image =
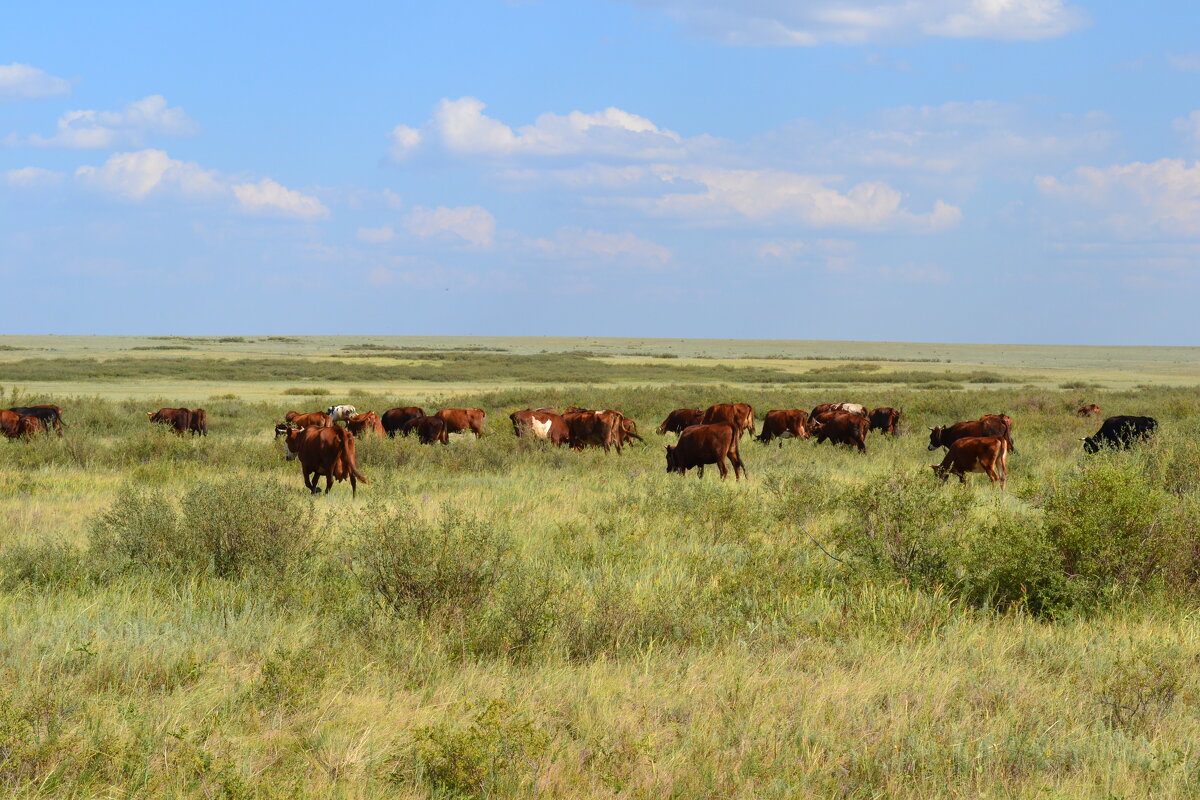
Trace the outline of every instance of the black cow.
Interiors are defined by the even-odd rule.
[[[1118,447],[1124,450],[1136,441],[1145,441],[1156,431],[1158,424],[1154,418],[1143,416],[1114,416],[1106,419],[1097,433],[1090,437],[1083,438],[1085,452],[1092,454],[1098,452],[1101,447]]]

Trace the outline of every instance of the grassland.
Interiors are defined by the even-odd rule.
[[[854,343],[247,337],[241,341],[3,337],[0,358],[6,404],[49,399],[66,408],[67,436],[2,446],[0,493],[0,787],[13,797],[1059,797],[1194,797],[1200,780],[1200,618],[1200,444],[1196,440],[1200,359],[1192,349],[1002,348]],[[742,446],[751,479],[740,483],[666,475],[656,424],[671,408],[737,399],[764,411],[844,399],[903,408],[902,436],[869,438],[867,454],[807,442]],[[377,410],[400,404],[483,406],[490,435],[430,448],[409,440],[361,442],[358,459],[371,484],[310,499],[270,433],[283,411],[346,401]],[[1009,491],[936,484],[922,433],[927,426],[1004,410],[1016,419]],[[565,452],[514,439],[505,416],[517,407],[572,404],[625,409],[648,441],[617,455]],[[1071,413],[1082,402],[1159,417],[1162,435],[1139,450],[1084,458],[1078,440],[1098,426]],[[184,440],[147,425],[143,411],[163,405],[205,405],[212,434]]]

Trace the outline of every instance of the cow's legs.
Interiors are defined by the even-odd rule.
[[[721,480],[727,479],[728,469],[725,464],[725,456],[718,456],[716,463],[719,471]],[[735,478],[736,476],[736,468],[735,470]]]

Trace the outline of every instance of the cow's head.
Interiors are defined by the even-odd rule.
[[[949,469],[940,464],[930,465],[935,475],[941,479],[944,484],[949,477]]]
[[[930,442],[928,448],[931,451],[935,450],[941,446],[943,427],[930,427]]]
[[[1093,436],[1080,439],[1084,444],[1083,446],[1086,453],[1090,454],[1094,454],[1098,452],[1100,448],[1097,438]]]
[[[286,436],[292,428],[288,423],[280,423],[275,426],[274,431],[274,435],[276,439],[281,436]]]
[[[679,471],[683,471],[678,467],[675,456],[676,446],[672,445],[665,446],[666,454],[667,472],[669,473]]]

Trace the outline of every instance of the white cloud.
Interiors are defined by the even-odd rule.
[[[539,238],[533,242],[534,249],[549,258],[571,260],[601,259],[639,265],[662,265],[670,262],[673,256],[670,249],[630,233],[614,234],[572,227],[559,229],[553,238]]]
[[[434,141],[455,154],[492,157],[527,156],[603,155],[642,159],[665,159],[678,157],[684,153],[684,140],[675,132],[660,128],[648,119],[614,107],[595,112],[572,111],[564,116],[550,112],[540,114],[533,123],[516,129],[483,113],[486,104],[471,96],[455,100],[445,99],[439,102],[430,121],[420,130],[399,124],[392,132],[392,155],[396,158],[406,157],[425,142]]]
[[[1193,147],[1200,147],[1200,110],[1195,110],[1185,117],[1174,120],[1174,126],[1177,131],[1182,134]]]
[[[814,227],[840,227],[870,229],[898,226],[915,226],[924,230],[938,230],[957,225],[961,218],[961,210],[938,199],[931,213],[917,214],[902,209],[902,193],[882,182],[862,182],[843,193],[826,185],[828,180],[816,176],[771,170],[738,170],[710,167],[691,167],[657,166],[654,171],[666,184],[699,186],[699,191],[668,193],[653,199],[631,201],[634,205],[659,215],[715,221],[733,219],[767,223],[799,223]]]
[[[1189,72],[1200,72],[1200,52],[1191,52],[1182,54],[1173,54],[1168,56],[1168,62],[1172,68],[1178,71]]]
[[[113,154],[100,166],[84,165],[75,170],[75,179],[88,188],[128,200],[139,201],[154,195],[173,195],[189,198],[212,199],[231,196],[239,209],[252,214],[272,214],[303,219],[318,219],[328,215],[328,209],[316,198],[288,188],[268,178],[255,182],[233,183],[216,171],[206,169],[195,163],[172,159],[164,151],[153,149]]]
[[[1200,235],[1200,160],[1191,164],[1179,159],[1163,159],[1150,163],[1137,162],[1100,168],[1082,166],[1074,171],[1073,179],[1065,181],[1045,176],[1037,178],[1036,185],[1045,196],[1097,209],[1104,217],[1093,221],[1119,234],[1129,236],[1163,233],[1191,236]]]
[[[1064,35],[1087,24],[1086,14],[1065,0],[791,0],[631,0],[637,4],[660,9],[695,32],[730,45],[761,46],[812,46],[824,43],[857,44],[880,41],[910,40],[921,36],[1010,40],[1036,40]]]
[[[140,200],[157,191],[172,191],[190,197],[222,194],[225,188],[216,172],[202,168],[198,164],[171,159],[163,150],[148,149],[140,151],[114,154],[100,167],[86,165],[78,168],[74,174],[85,186],[128,199]]]
[[[422,238],[452,236],[478,246],[490,246],[493,242],[495,234],[495,219],[490,212],[479,206],[454,207],[456,208],[440,207],[430,209],[421,207],[415,207],[406,219],[408,229],[415,235]]]
[[[42,70],[25,64],[15,62],[7,65],[0,65],[0,101],[38,98],[42,97],[69,94],[72,87],[68,81],[48,74]]]
[[[383,226],[378,228],[360,227],[357,229],[356,236],[358,240],[367,243],[384,243],[393,239],[395,234],[392,226]]]
[[[169,107],[163,95],[151,95],[128,105],[119,111],[74,110],[66,112],[57,121],[55,134],[48,137],[33,135],[13,143],[47,147],[62,147],[88,149],[105,148],[128,144],[141,145],[149,135],[186,135],[196,132],[197,126],[180,107]]]
[[[264,213],[309,220],[324,218],[328,216],[328,209],[316,198],[286,187],[269,178],[265,178],[256,183],[244,183],[231,186],[231,190],[242,208],[252,213],[260,214]]]
[[[761,242],[756,248],[755,253],[759,259],[766,261],[776,261],[795,264],[816,263],[829,272],[840,273],[846,272],[856,265],[857,245],[853,241],[841,239],[817,239],[812,241],[792,239],[772,239]]]
[[[3,173],[6,185],[13,188],[34,188],[57,185],[63,180],[64,174],[42,168],[31,166],[12,170]]]

